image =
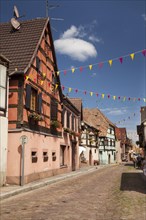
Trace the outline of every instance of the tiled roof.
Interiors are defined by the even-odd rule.
[[[0,26],[0,54],[2,54],[6,57],[11,61],[9,65],[9,73],[13,72],[17,68],[19,73],[20,72],[24,72],[25,68],[28,66],[38,44],[45,26],[46,23],[47,25],[47,18],[40,18],[36,19],[27,21],[20,21],[21,25],[20,29],[17,31],[12,31],[12,27],[10,22],[6,23],[1,23]]]
[[[126,128],[117,128],[116,126],[115,131],[117,139],[122,141],[123,143],[127,138]]]
[[[73,104],[79,111],[81,114],[82,108],[82,99],[78,98],[69,98],[69,99]]]
[[[116,126],[102,113],[99,109],[95,108],[90,109],[86,108],[84,109],[83,110],[83,116],[84,120],[88,122],[94,126],[96,128],[100,130],[99,136],[106,136],[107,134],[107,129],[109,128],[109,124],[110,125],[114,127]]]

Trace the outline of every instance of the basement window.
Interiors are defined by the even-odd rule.
[[[47,162],[48,160],[48,153],[49,152],[45,151],[43,153],[43,162]]]
[[[56,161],[56,152],[52,152],[52,161]]]
[[[32,163],[36,163],[37,161],[37,151],[32,151],[31,153]]]

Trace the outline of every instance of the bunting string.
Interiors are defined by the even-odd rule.
[[[134,59],[136,54],[140,53],[143,54],[144,57],[146,57],[146,49],[142,49],[144,50],[140,50],[126,55],[121,56],[111,59],[99,62],[92,64],[87,65],[78,67],[73,67],[69,69],[58,70],[56,73],[58,74],[56,75],[58,75],[63,72],[65,76],[69,70],[70,71],[73,73],[77,70],[79,70],[81,72],[84,70],[82,69],[89,68],[89,70],[92,70],[93,66],[97,66],[96,65],[100,68],[102,68],[105,63],[108,63],[111,68],[112,65],[114,60],[115,61],[117,60],[122,64],[125,58],[130,57],[133,62]]]
[[[57,89],[59,86],[64,92],[65,88],[68,92],[69,93],[73,92],[77,93],[80,92],[85,95],[90,95],[92,97],[94,94],[97,98],[101,98],[104,99],[105,97],[109,99],[120,101],[134,101],[132,102],[138,101],[142,101],[146,103],[146,98],[142,98],[122,96],[108,94],[95,92],[86,90],[82,90],[77,88],[68,87],[63,85],[59,85],[57,82],[55,85],[55,89]],[[24,78],[25,80],[29,80],[30,79],[36,83],[36,79],[32,79],[29,75],[25,75]],[[42,87],[46,78],[45,76],[43,80],[42,78],[40,82],[41,85]],[[52,84],[54,83],[48,82],[47,82],[49,87],[55,84]],[[46,74],[43,75],[46,76]]]

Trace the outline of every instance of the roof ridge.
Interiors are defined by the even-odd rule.
[[[36,17],[38,18],[34,18],[27,20],[22,20],[18,21],[21,23],[22,22],[28,22],[36,20],[45,20],[46,19],[47,21],[48,17]],[[10,20],[6,22],[0,22],[0,25],[12,23],[11,22]]]

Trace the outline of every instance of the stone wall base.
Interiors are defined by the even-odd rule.
[[[62,167],[58,169],[50,170],[43,172],[36,173],[30,174],[24,177],[24,184],[31,183],[29,182],[34,182],[34,181],[46,178],[57,175],[69,172],[71,172],[71,168],[69,167]],[[20,185],[20,176],[7,176],[7,179],[6,180],[7,184],[14,185]]]

